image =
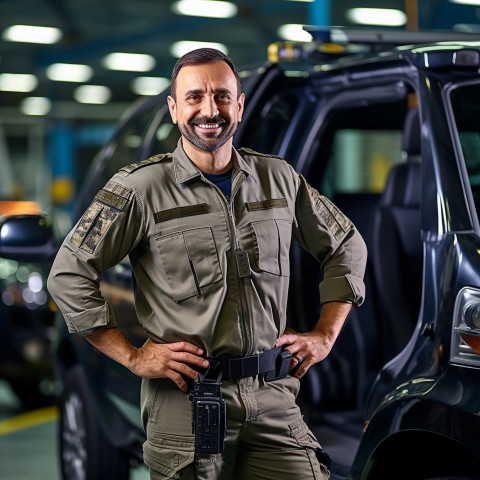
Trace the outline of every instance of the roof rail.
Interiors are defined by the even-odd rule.
[[[305,25],[303,29],[312,35],[315,42],[322,44],[353,45],[351,44],[374,45],[383,47],[387,46],[391,47],[405,45],[452,41],[480,41],[480,32],[476,33],[453,31],[415,31],[378,29],[374,30],[359,28],[332,27],[324,26]]]

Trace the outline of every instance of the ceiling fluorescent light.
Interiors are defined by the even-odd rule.
[[[228,49],[224,44],[211,42],[180,41],[173,43],[170,49],[170,52],[174,57],[179,58],[185,54],[196,49],[203,48],[213,48],[221,51],[226,54],[228,54]]]
[[[452,3],[467,5],[480,6],[480,0],[448,0]]]
[[[154,57],[146,54],[140,54],[116,52],[110,54],[105,57],[103,63],[105,67],[112,70],[127,71],[135,71],[142,72],[152,70],[156,64]]]
[[[75,82],[82,83],[88,81],[92,77],[93,73],[92,69],[87,65],[77,64],[73,64],[57,63],[49,66],[46,71],[46,75],[49,79],[54,81]]]
[[[35,75],[31,74],[20,74],[4,73],[0,75],[0,91],[23,92],[29,92],[33,90],[37,87],[38,81]]]
[[[44,97],[27,97],[22,101],[20,105],[20,109],[24,114],[28,115],[39,116],[46,115],[51,109],[51,102],[48,98]]]
[[[105,86],[97,85],[83,85],[76,88],[74,92],[74,97],[76,101],[80,103],[95,104],[105,104],[110,100],[111,96],[111,92],[109,88]]]
[[[406,15],[403,11],[395,9],[369,8],[353,8],[346,11],[346,16],[349,21],[353,23],[364,25],[391,26],[400,26],[405,25],[407,20]]]
[[[310,33],[309,33],[303,29],[303,25],[297,24],[286,24],[279,27],[277,31],[278,34],[282,39],[290,41],[307,42],[312,41],[312,37]]]
[[[148,95],[152,96],[157,95],[164,91],[170,84],[170,79],[163,77],[138,77],[133,80],[131,86],[133,92],[138,95]]]
[[[5,29],[3,33],[3,39],[8,41],[19,42],[45,44],[52,44],[57,42],[62,38],[62,33],[60,29],[53,27],[22,25],[14,25]]]
[[[182,15],[217,18],[232,18],[237,14],[238,10],[237,6],[233,3],[225,1],[209,0],[180,0],[174,3],[173,3],[171,8],[174,13]]]

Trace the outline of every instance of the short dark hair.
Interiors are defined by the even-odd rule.
[[[237,97],[239,97],[241,93],[241,84],[239,74],[233,62],[226,54],[219,50],[211,48],[201,48],[189,52],[182,56],[176,63],[173,69],[171,77],[170,94],[176,101],[176,82],[179,71],[185,66],[190,65],[195,65],[207,63],[217,63],[223,61],[230,67],[236,77],[237,85]]]

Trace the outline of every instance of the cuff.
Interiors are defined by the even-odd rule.
[[[365,284],[361,278],[348,274],[344,275],[346,276],[327,278],[321,282],[319,287],[320,293],[320,300],[322,304],[329,302],[343,302],[352,303],[357,306],[359,306],[363,303],[365,296]]]
[[[105,303],[99,307],[93,308],[82,312],[65,314],[64,317],[69,332],[78,334],[82,336],[86,336],[98,329],[113,328],[117,327],[113,312],[109,303]]]

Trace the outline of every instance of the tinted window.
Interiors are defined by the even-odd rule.
[[[466,168],[477,213],[480,211],[480,113],[480,84],[476,83],[454,89],[451,94],[451,101],[458,133]]]

